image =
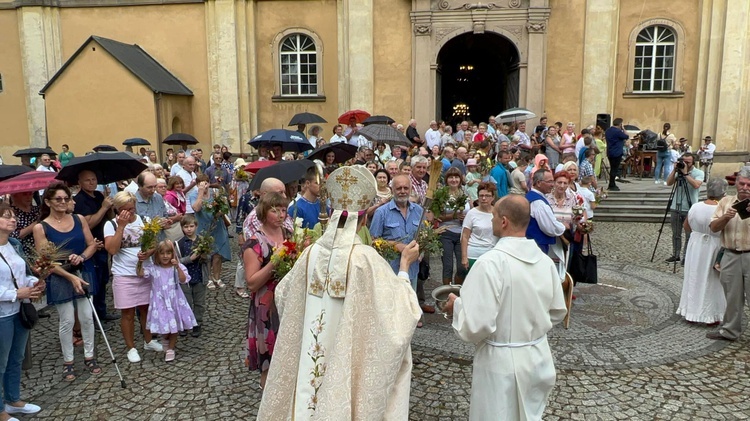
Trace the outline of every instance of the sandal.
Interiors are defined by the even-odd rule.
[[[101,374],[103,370],[99,367],[95,358],[94,358],[83,361],[86,367],[87,367],[91,374]]]
[[[77,376],[76,376],[73,363],[69,363],[71,364],[63,364],[63,380],[67,382],[71,382],[75,380]]]
[[[236,292],[239,297],[244,298],[249,298],[249,294],[244,290],[240,289],[237,289]]]
[[[215,289],[216,287],[215,283],[214,285],[214,280],[210,279],[209,280],[207,286],[208,289]]]

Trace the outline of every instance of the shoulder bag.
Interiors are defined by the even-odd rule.
[[[597,256],[593,254],[590,237],[587,233],[586,238],[588,244],[587,251],[587,255],[584,255],[582,251],[576,253],[571,256],[571,259],[569,272],[573,280],[577,283],[598,284],[597,263]]]
[[[27,329],[31,329],[35,326],[38,321],[38,314],[36,309],[32,303],[23,301],[19,304],[21,304],[19,316],[20,316],[20,321],[22,326]],[[5,258],[1,253],[0,257],[5,263],[8,267],[16,290],[20,289],[19,288],[11,267]]]

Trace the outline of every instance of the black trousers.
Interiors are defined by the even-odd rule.
[[[622,161],[622,156],[617,157],[609,156],[608,155],[608,159],[610,164],[610,172],[609,187],[616,187],[615,180],[619,174],[621,161]]]

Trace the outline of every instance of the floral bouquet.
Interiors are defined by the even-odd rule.
[[[382,257],[387,261],[391,261],[394,260],[400,256],[395,246],[388,241],[381,238],[377,238],[372,241],[372,246],[378,253]]]
[[[432,224],[428,221],[424,221],[422,226],[418,229],[416,241],[418,243],[421,254],[436,254],[442,252],[442,246],[438,236],[448,228],[446,227],[434,228]]]
[[[210,231],[206,231],[202,234],[197,236],[196,240],[193,244],[191,252],[197,254],[202,259],[212,254],[215,240]]]
[[[217,189],[217,193],[214,195],[213,200],[204,205],[204,207],[206,210],[214,215],[214,219],[217,219],[221,216],[230,214],[230,207],[228,197],[226,191],[223,189]]]
[[[594,228],[594,223],[591,221],[584,221],[580,223],[579,222],[578,231],[582,234],[588,234],[592,232]]]
[[[322,234],[322,227],[319,222],[311,229],[302,227],[303,222],[303,218],[295,218],[294,231],[292,239],[293,242],[298,245],[299,253],[300,254],[308,247],[320,238]]]
[[[162,231],[161,218],[156,217],[144,223],[142,234],[139,241],[141,252],[144,253],[155,248],[157,244],[157,239],[160,232]],[[143,262],[139,260],[136,267],[136,273],[141,275],[142,271]]]
[[[50,241],[46,241],[41,245],[40,250],[32,249],[30,255],[26,257],[27,264],[41,277],[45,277],[57,266],[61,266],[61,261],[66,261],[70,255],[70,251],[62,248],[68,243],[66,242],[59,246]]]
[[[234,178],[235,181],[240,182],[247,182],[250,180],[250,176],[242,167],[238,167],[235,171]]]
[[[575,200],[576,198],[576,204],[572,206],[572,213],[574,217],[581,217],[583,216],[585,211],[584,200],[582,196],[580,195],[576,195]]]
[[[595,195],[595,203],[599,204],[603,200],[607,198],[608,196],[608,191],[604,190],[601,188],[596,190]]]
[[[435,190],[431,205],[430,206],[430,210],[436,217],[444,213],[448,210],[463,210],[468,200],[468,198],[463,191],[458,197],[451,197],[448,185]]]
[[[297,248],[297,243],[286,240],[281,245],[274,248],[274,252],[269,261],[275,266],[273,271],[275,279],[282,280],[293,267],[300,253]]]

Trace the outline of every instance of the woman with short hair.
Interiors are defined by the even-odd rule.
[[[440,226],[446,228],[439,236],[442,247],[442,284],[449,284],[453,283],[462,284],[468,270],[459,263],[463,262],[461,244],[462,224],[467,212],[471,208],[466,191],[463,185],[464,181],[462,171],[455,167],[451,167],[445,174],[445,180],[448,192],[448,199],[451,203],[445,203],[441,214],[435,217],[441,221]],[[454,256],[456,264],[456,273],[454,279]],[[463,198],[462,203],[457,200]]]
[[[478,205],[468,211],[463,221],[461,239],[461,264],[467,272],[469,271],[477,259],[482,255],[493,248],[499,239],[494,234],[492,224],[492,208],[497,189],[493,182],[481,182],[478,186]]]

